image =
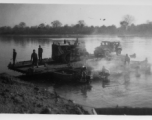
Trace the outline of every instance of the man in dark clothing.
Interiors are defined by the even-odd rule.
[[[39,61],[42,62],[42,56],[43,50],[39,44],[38,53]]]
[[[125,65],[130,63],[130,59],[128,55],[129,54],[126,54],[125,59]]]
[[[13,51],[13,65],[15,65],[15,64],[17,53],[14,48]]]
[[[36,54],[34,49],[32,54],[31,55],[31,59],[33,67],[35,64],[38,68],[38,61],[37,54]]]
[[[64,38],[64,44],[66,44],[66,40]]]

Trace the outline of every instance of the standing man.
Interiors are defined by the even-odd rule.
[[[125,59],[125,65],[128,64],[129,66],[130,62],[130,59],[128,55],[129,54],[126,54]]]
[[[80,81],[82,82],[86,82],[87,78],[86,80],[87,73],[86,72],[86,67],[84,65],[81,69],[81,77]]]
[[[38,68],[38,60],[37,55],[34,49],[32,54],[31,55],[31,59],[33,67],[35,64]]]
[[[79,38],[77,38],[74,44],[76,46],[77,46],[79,42],[78,39]]]
[[[38,52],[39,62],[42,62],[42,56],[43,50],[39,44]]]
[[[64,38],[64,44],[66,44],[66,40]]]
[[[15,64],[17,53],[15,49],[13,49],[13,65],[15,65]]]

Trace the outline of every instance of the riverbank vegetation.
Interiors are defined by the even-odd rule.
[[[122,35],[134,36],[143,35],[143,36],[147,35],[147,36],[152,34],[152,23],[151,21],[147,21],[147,22],[142,24],[136,25],[132,22],[134,22],[134,17],[129,15],[127,15],[123,17],[123,18],[120,22],[120,27],[116,27],[115,25],[105,26],[106,25],[98,26],[87,26],[84,20],[79,20],[76,24],[68,25],[69,24],[64,25],[58,20],[56,20],[50,23],[51,24],[46,24],[42,23],[38,25],[34,26],[27,26],[25,22],[20,22],[19,24],[12,27],[8,26],[4,26],[0,27],[0,35],[119,35],[124,36]],[[106,19],[101,19],[101,23],[102,22],[106,21]]]

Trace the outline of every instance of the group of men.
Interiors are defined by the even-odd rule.
[[[32,55],[31,53],[31,58],[32,64],[33,66],[37,66],[38,68],[38,59],[39,57],[39,62],[42,62],[42,56],[43,50],[39,44],[38,53],[38,57],[37,54],[34,48]],[[15,65],[15,64],[17,53],[15,49],[13,49],[13,65]]]
[[[38,58],[39,56],[39,62],[42,62],[42,56],[43,50],[39,44],[38,53],[38,57],[37,58],[37,54],[34,48],[32,55],[31,53],[31,58],[32,64],[33,66],[37,66],[38,68]]]

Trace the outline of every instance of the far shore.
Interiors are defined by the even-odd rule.
[[[5,37],[41,37],[45,38],[43,37],[48,38],[82,38],[89,37],[93,37],[100,36],[98,37],[103,36],[117,36],[115,35],[108,35],[94,34],[87,35],[73,34],[69,34],[65,35],[61,34],[54,34],[52,35],[0,35],[0,36]]]
[[[143,35],[141,34],[142,35],[137,34],[129,35],[130,34],[126,35],[118,34],[119,35],[115,34],[116,35],[112,34],[114,35],[106,34],[66,34],[68,35],[63,34],[59,34],[47,35],[48,34],[42,35],[14,35],[11,34],[7,35],[0,35],[0,37],[31,37],[35,38],[33,37],[37,38],[35,37],[44,38],[78,38],[93,37],[91,38],[98,37],[109,37],[107,36],[114,37],[152,37],[152,34]]]

